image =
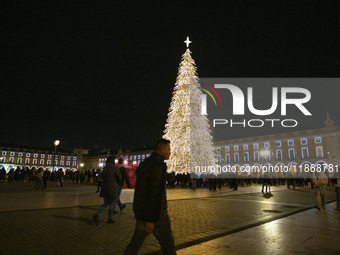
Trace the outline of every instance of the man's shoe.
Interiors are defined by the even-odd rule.
[[[108,219],[107,223],[109,224],[113,223],[117,222],[116,221],[112,219]]]
[[[93,220],[96,225],[98,226],[99,225],[99,221],[98,220],[99,216],[97,214],[93,214],[95,215],[92,215]]]
[[[321,208],[316,205],[314,205],[314,208],[318,208],[316,209],[321,210]]]
[[[114,210],[113,213],[114,214],[118,214],[118,211]]]
[[[126,208],[126,204],[123,204],[121,208],[120,207],[120,211],[122,211]]]

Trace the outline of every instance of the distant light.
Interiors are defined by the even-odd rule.
[[[268,150],[264,150],[266,151],[261,151],[260,155],[261,154],[263,156],[269,156],[270,155],[270,151]]]
[[[58,146],[60,142],[59,140],[55,140],[54,143],[55,146]]]

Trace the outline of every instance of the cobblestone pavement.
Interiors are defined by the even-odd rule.
[[[115,216],[117,222],[113,224],[106,224],[107,212],[103,212],[99,219],[99,227],[93,224],[91,216],[102,202],[95,190],[95,186],[70,184],[65,184],[63,188],[51,186],[46,190],[33,190],[34,184],[21,183],[23,184],[0,184],[0,215],[1,219],[0,240],[0,248],[1,254],[121,254],[129,242],[134,230],[135,222],[131,203],[127,204],[126,209]],[[178,249],[187,247],[230,234],[311,208],[314,203],[314,190],[305,189],[288,190],[284,187],[272,187],[272,197],[265,197],[260,191],[260,186],[255,185],[251,187],[242,187],[237,191],[232,192],[227,188],[213,192],[201,189],[195,191],[187,189],[176,189],[168,190],[168,196],[171,200],[168,203],[175,243]],[[160,248],[155,238],[151,235],[146,240],[141,250],[141,254],[153,253],[157,254]],[[128,202],[132,202],[133,190],[124,190],[125,196],[122,200]],[[331,187],[327,193],[327,201],[334,201],[336,195]]]

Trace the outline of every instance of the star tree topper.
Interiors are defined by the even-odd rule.
[[[190,43],[192,43],[189,39],[188,35],[185,42],[184,40],[185,44],[186,43],[188,49]]]

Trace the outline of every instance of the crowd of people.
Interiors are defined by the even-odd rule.
[[[64,171],[60,168],[57,170],[52,171],[46,170],[42,168],[35,169],[23,168],[18,167],[15,169],[10,169],[6,174],[6,170],[3,168],[0,169],[0,182],[9,182],[7,183],[16,182],[26,182],[35,181],[36,177],[40,177],[41,174],[44,180],[52,182],[60,182],[60,178],[64,182],[84,183],[89,184],[97,184],[97,179],[98,173],[102,171],[100,169],[94,170],[96,169],[88,170],[73,170],[75,171],[68,170]]]
[[[234,190],[241,186],[249,186],[253,184],[261,184],[265,183],[270,186],[286,185],[288,189],[294,189],[297,187],[314,189],[315,185],[312,178],[296,178],[290,177],[285,179],[281,178],[272,178],[266,175],[255,178],[249,176],[241,177],[234,175],[223,176],[223,175],[216,176],[211,174],[203,174],[198,178],[192,178],[191,174],[181,173],[176,173],[172,172],[166,174],[166,184],[167,188],[174,188],[178,187],[195,189],[200,188],[208,189],[213,191],[221,188],[222,187],[229,187]],[[42,182],[46,189],[46,182],[57,182],[61,187],[63,182],[82,183],[90,185],[97,185],[97,193],[101,185],[101,169],[75,170],[68,170],[64,171],[60,168],[51,172],[42,168],[34,169],[16,167],[15,171],[13,168],[6,173],[4,168],[0,168],[0,182],[38,182]],[[336,178],[329,180],[329,185],[333,186],[337,182]]]
[[[160,243],[163,254],[175,255],[176,252],[167,203],[166,187],[169,189],[177,187],[194,189],[201,188],[217,191],[223,187],[228,187],[235,191],[240,186],[245,186],[255,184],[262,184],[262,194],[271,196],[270,186],[287,185],[287,189],[294,189],[298,187],[315,189],[316,203],[314,207],[320,210],[326,209],[326,185],[335,186],[337,201],[336,211],[340,211],[340,181],[339,177],[333,179],[328,177],[324,172],[317,173],[305,178],[295,178],[291,175],[286,178],[273,178],[268,175],[263,175],[256,179],[251,176],[225,175],[218,175],[208,174],[199,176],[184,174],[167,173],[167,167],[165,162],[170,156],[170,140],[161,139],[157,142],[155,150],[150,157],[142,162],[136,171],[137,179],[134,196],[133,209],[136,220],[136,227],[130,242],[126,248],[124,254],[137,254],[147,236],[152,233]],[[12,169],[6,174],[5,169],[0,169],[1,181],[16,182],[35,181],[36,189],[45,189],[48,181],[56,182],[61,188],[63,181],[76,183],[97,184],[97,190],[104,201],[92,218],[95,224],[99,226],[99,215],[108,207],[108,218],[107,223],[114,223],[113,214],[118,213],[114,210],[117,203],[121,212],[127,206],[120,201],[120,195],[125,182],[130,189],[131,185],[121,157],[117,167],[115,163],[116,158],[112,156],[107,159],[103,170],[62,171],[61,167],[58,171],[46,172],[43,168],[33,169]]]
[[[211,190],[221,189],[221,187],[229,187],[233,189],[233,190],[237,190],[237,187],[244,186],[249,186],[253,184],[261,184],[266,183],[271,186],[286,185],[288,189],[295,189],[296,187],[303,188],[309,188],[314,189],[315,185],[312,178],[294,178],[290,176],[289,178],[273,178],[267,175],[259,176],[258,178],[254,178],[250,176],[244,177],[239,177],[235,175],[222,176],[224,175],[216,176],[211,174],[209,175],[201,175],[200,178],[193,178],[188,174],[184,173],[175,175],[172,171],[172,173],[167,173],[167,181],[166,183],[168,188],[173,188],[178,187],[195,189],[196,188],[203,188]],[[333,186],[336,182],[336,178],[329,178],[329,185]]]

